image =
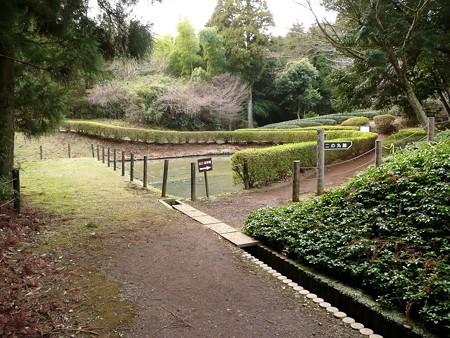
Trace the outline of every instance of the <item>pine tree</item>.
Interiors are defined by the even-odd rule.
[[[212,27],[217,27],[220,35],[223,36],[226,50],[226,56],[229,63],[229,68],[232,73],[239,74],[243,80],[249,83],[248,118],[248,127],[253,128],[252,89],[253,85],[260,77],[264,70],[266,63],[266,59],[264,53],[269,39],[268,30],[273,24],[273,19],[265,0],[219,0],[207,26]]]

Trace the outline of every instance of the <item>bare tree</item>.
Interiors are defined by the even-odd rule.
[[[222,120],[227,121],[230,127],[232,122],[239,118],[239,113],[242,109],[243,104],[246,102],[248,94],[248,85],[241,82],[241,80],[236,76],[228,74],[223,74],[215,77],[209,82],[190,82],[186,84],[181,84],[170,87],[158,100],[165,111],[174,114],[184,113],[190,115],[197,115],[205,114],[216,115]]]

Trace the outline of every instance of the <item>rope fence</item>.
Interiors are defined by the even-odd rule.
[[[220,173],[211,170],[208,177],[206,170],[204,176],[199,174],[195,175],[196,167],[196,162],[176,164],[176,170],[169,173],[169,160],[183,160],[187,162],[192,161],[196,157],[207,157],[194,155],[189,158],[183,156],[179,157],[153,157],[143,156],[136,157],[132,151],[128,154],[124,151],[102,145],[90,144],[88,151],[89,156],[100,161],[115,171],[119,170],[123,176],[128,176],[130,181],[140,181],[145,188],[149,185],[162,189],[162,197],[166,197],[168,186],[171,190],[171,195],[186,197],[197,198],[195,193],[204,184],[207,197],[210,182],[215,194],[231,192],[242,190],[242,184],[232,188],[232,169],[228,160],[228,169],[221,168]],[[389,149],[391,153],[395,152],[395,144],[404,143],[421,132],[418,131],[394,142],[388,147],[382,147],[380,139],[376,141],[375,147],[364,153],[342,162],[323,165],[323,170],[332,168],[356,161],[375,151],[375,156],[366,162],[350,169],[334,174],[328,174],[328,177],[338,177],[365,167],[375,163],[375,167],[381,165],[381,149]],[[319,165],[312,167],[301,167],[299,162],[292,173],[298,170],[310,170],[315,169],[319,171]],[[68,158],[74,158],[74,150],[69,143],[66,148]],[[432,128],[428,128],[428,135],[419,140],[433,139],[435,135],[429,135]],[[44,150],[41,144],[39,151],[42,160]],[[215,155],[216,160],[222,155]],[[248,188],[244,181],[244,189]],[[5,203],[11,204],[13,200]]]

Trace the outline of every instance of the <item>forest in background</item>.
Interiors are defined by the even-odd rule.
[[[15,130],[33,136],[57,129],[64,118],[118,118],[159,128],[182,130],[228,130],[363,108],[381,109],[386,112],[407,115],[426,128],[428,116],[440,114],[448,120],[449,104],[449,22],[450,4],[445,0],[403,0],[395,1],[325,0],[325,7],[338,13],[336,23],[318,20],[308,29],[296,23],[285,36],[272,36],[268,30],[273,24],[272,16],[265,0],[219,0],[207,26],[196,33],[188,20],[179,21],[177,36],[154,37],[151,25],[145,25],[129,15],[128,6],[135,4],[135,0],[117,1],[98,0],[100,15],[90,18],[88,2],[83,0],[59,0],[49,2],[8,1],[1,4],[0,65],[2,71],[0,101],[0,176],[8,178],[12,168]],[[299,5],[310,15],[309,0],[301,0]]]

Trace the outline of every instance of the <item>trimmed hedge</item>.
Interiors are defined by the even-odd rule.
[[[402,149],[408,144],[422,140],[427,137],[427,133],[421,128],[407,128],[403,129],[396,133],[388,136],[385,140],[382,141],[383,147],[383,154],[387,154],[392,153],[400,149]]]
[[[450,139],[436,143],[423,142],[408,146],[378,168],[372,167],[357,176],[349,183],[309,202],[298,203],[283,207],[273,207],[254,211],[247,220],[243,231],[300,262],[311,266],[332,277],[355,286],[376,297],[379,304],[393,306],[405,311],[405,319],[414,318],[420,320],[441,337],[450,337],[450,238],[449,234],[450,214]]]
[[[302,128],[311,126],[326,125],[334,125],[339,124],[351,118],[358,117],[363,117],[371,119],[383,113],[381,111],[365,110],[357,110],[352,112],[343,114],[336,114],[322,115],[298,120],[298,119],[275,123],[259,127],[265,129],[282,129],[299,127]]]
[[[201,131],[197,132],[181,131],[157,130],[115,126],[86,121],[66,121],[62,128],[68,131],[110,139],[162,144],[167,143],[203,143],[207,142],[242,143],[285,143],[306,142],[315,140],[317,137],[316,129],[312,130],[268,130],[264,131],[255,129],[244,129],[233,131]],[[329,130],[329,137],[347,137],[351,135],[353,131],[348,129]]]
[[[292,144],[288,144],[261,149],[240,151],[232,155],[231,159],[234,181],[244,181],[244,164],[247,163],[248,173],[248,178],[250,187],[261,184],[265,185],[292,175],[293,165],[293,161],[300,160],[301,167],[316,167],[317,157],[316,153],[317,143],[316,136],[314,141],[306,141],[302,143]],[[357,131],[327,131],[327,140],[353,140],[352,148],[344,151],[326,151],[325,158],[327,164],[340,160],[349,159],[373,149],[375,141],[378,135],[374,133],[364,133]]]
[[[396,119],[395,116],[389,114],[385,114],[383,115],[379,115],[375,117],[374,116],[374,121],[376,128],[379,133],[386,134],[391,134],[398,130],[397,129],[396,125],[395,127],[395,123]]]
[[[370,121],[369,118],[365,117],[353,117],[346,120],[341,123],[342,126],[361,126],[369,124]]]

